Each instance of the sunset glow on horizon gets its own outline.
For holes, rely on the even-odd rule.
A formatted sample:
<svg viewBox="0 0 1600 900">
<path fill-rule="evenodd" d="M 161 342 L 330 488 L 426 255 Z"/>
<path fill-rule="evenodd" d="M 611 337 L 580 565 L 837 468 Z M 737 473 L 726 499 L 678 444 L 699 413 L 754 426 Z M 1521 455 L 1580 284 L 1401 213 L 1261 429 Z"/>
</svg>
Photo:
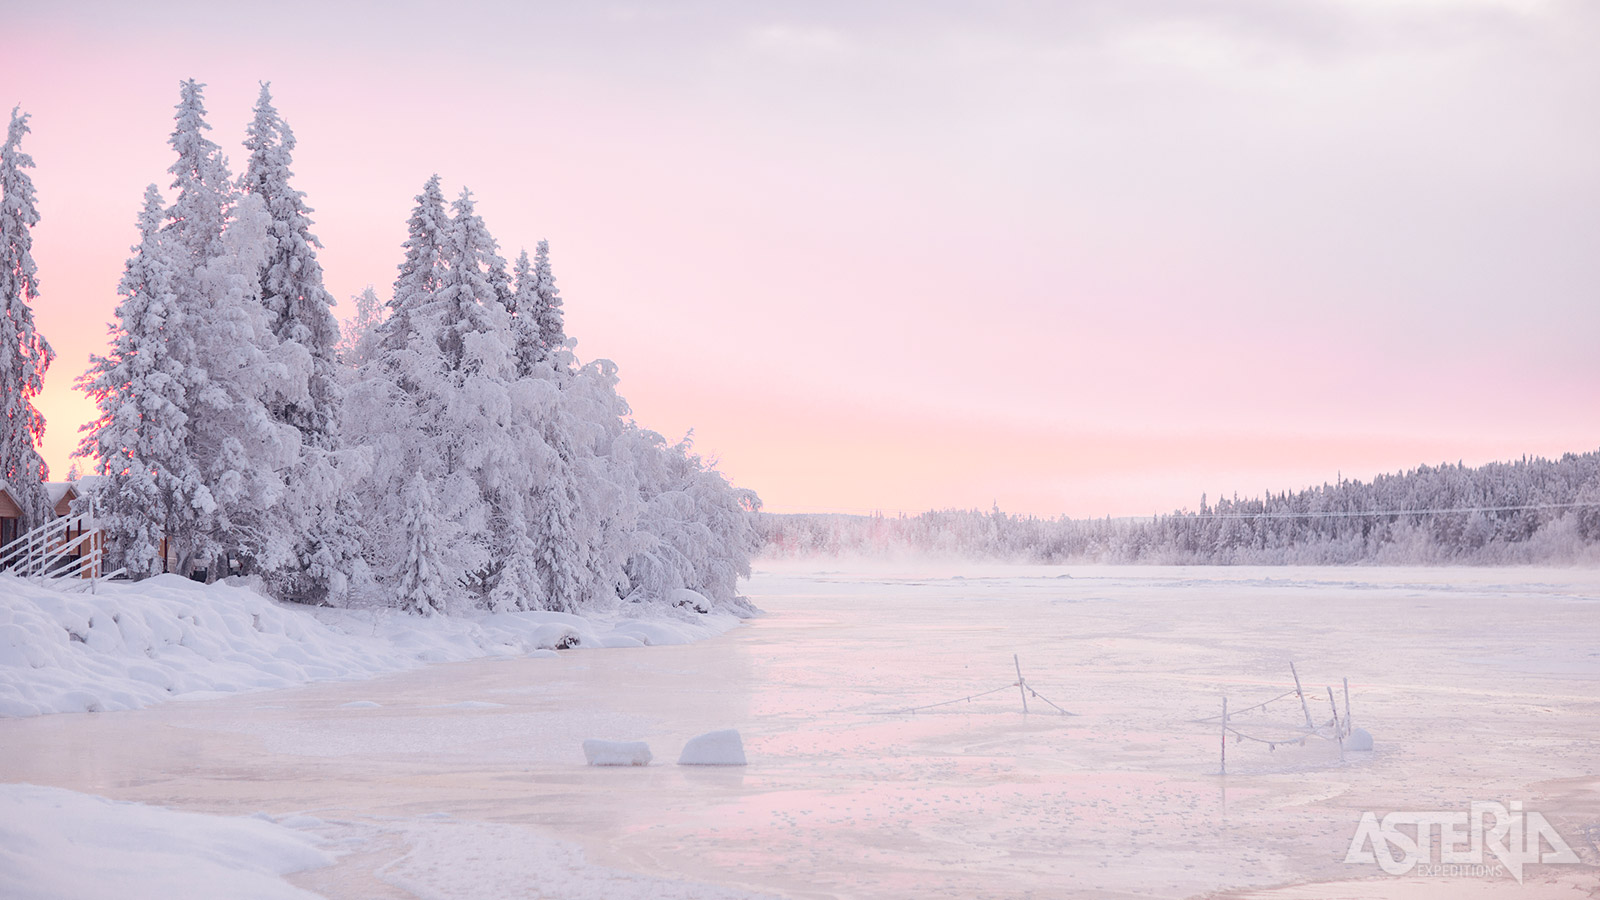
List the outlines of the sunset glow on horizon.
<svg viewBox="0 0 1600 900">
<path fill-rule="evenodd" d="M 272 22 L 186 3 L 11 6 L 5 15 L 22 40 L 0 63 L 0 100 L 29 112 L 38 201 L 39 329 L 59 353 L 39 403 L 49 422 L 44 455 L 59 479 L 92 408 L 72 383 L 104 344 L 144 185 L 166 187 L 178 80 L 203 81 L 212 134 L 239 173 L 245 124 L 261 80 L 296 134 L 295 183 L 312 205 L 329 289 L 349 316 L 349 298 L 371 283 L 387 298 L 414 195 L 435 171 L 451 196 L 469 186 L 505 257 L 547 238 L 580 360 L 614 359 L 638 422 L 674 440 L 692 428 L 697 448 L 776 511 L 907 512 L 958 506 L 1077 517 L 1143 515 L 1199 505 L 1200 495 L 1257 494 L 1433 464 L 1594 451 L 1600 440 L 1600 74 L 1600 6 L 1560 0 L 1317 0 L 1297 5 L 1230 0 L 1212 4 L 1082 2 L 1053 9 L 826 5 L 808 11 L 729 4 L 526 9 L 517 4 L 337 8 L 292 3 Z"/>
</svg>

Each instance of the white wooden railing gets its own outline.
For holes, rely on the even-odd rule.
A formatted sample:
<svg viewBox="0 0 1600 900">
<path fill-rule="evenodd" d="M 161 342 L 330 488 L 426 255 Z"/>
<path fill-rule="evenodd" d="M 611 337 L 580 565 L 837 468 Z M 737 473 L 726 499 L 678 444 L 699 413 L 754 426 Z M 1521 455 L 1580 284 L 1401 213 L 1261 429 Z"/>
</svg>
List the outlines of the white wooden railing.
<svg viewBox="0 0 1600 900">
<path fill-rule="evenodd" d="M 88 516 L 79 515 L 56 518 L 19 536 L 0 550 L 0 569 L 18 577 L 67 589 L 86 587 L 92 591 L 97 579 L 121 575 L 123 570 L 102 572 L 103 544 L 101 529 L 93 526 Z"/>
</svg>

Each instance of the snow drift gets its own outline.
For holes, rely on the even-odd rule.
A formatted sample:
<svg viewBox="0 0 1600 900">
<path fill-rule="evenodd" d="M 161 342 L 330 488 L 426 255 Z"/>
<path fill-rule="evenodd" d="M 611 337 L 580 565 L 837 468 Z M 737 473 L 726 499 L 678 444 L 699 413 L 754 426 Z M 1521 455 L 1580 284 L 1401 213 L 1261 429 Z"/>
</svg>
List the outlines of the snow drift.
<svg viewBox="0 0 1600 900">
<path fill-rule="evenodd" d="M 732 614 L 697 614 L 684 607 L 619 607 L 611 612 L 583 616 L 550 612 L 521 612 L 421 619 L 387 610 L 351 610 L 284 605 L 240 585 L 198 583 L 167 574 L 136 583 L 101 583 L 98 595 L 59 592 L 0 574 L 0 716 L 131 709 L 189 696 L 279 688 L 316 681 L 361 679 L 431 663 L 497 656 L 521 656 L 562 649 L 682 644 L 724 632 L 740 622 Z M 650 619 L 629 615 L 647 611 Z"/>
<path fill-rule="evenodd" d="M 114 895 L 125 900 L 165 900 L 177 897 L 227 897 L 236 900 L 313 900 L 316 895 L 292 887 L 280 876 L 334 862 L 313 837 L 260 817 L 224 817 L 176 811 L 48 787 L 0 784 L 0 882 L 5 896 L 14 900 L 90 900 Z"/>
</svg>

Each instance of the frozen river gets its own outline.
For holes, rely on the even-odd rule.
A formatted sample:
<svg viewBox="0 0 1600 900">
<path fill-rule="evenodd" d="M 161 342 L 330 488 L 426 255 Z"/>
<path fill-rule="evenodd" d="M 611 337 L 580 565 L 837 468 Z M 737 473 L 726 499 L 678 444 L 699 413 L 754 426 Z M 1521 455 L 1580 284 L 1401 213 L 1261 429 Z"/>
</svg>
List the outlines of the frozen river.
<svg viewBox="0 0 1600 900">
<path fill-rule="evenodd" d="M 209 813 L 270 815 L 318 834 L 343 854 L 337 864 L 290 877 L 300 887 L 335 898 L 666 897 L 1187 897 L 1225 890 L 1276 897 L 1593 897 L 1600 877 L 1600 571 L 1527 569 L 1045 568 L 958 566 L 821 572 L 792 564 L 760 572 L 747 592 L 769 615 L 701 644 L 439 665 L 365 682 L 331 683 L 125 712 L 0 720 L 0 778 Z M 1344 860 L 1363 810 L 1464 810 L 1473 801 L 1519 801 L 1546 816 L 1586 862 L 1529 868 L 1525 879 L 1394 876 Z M 1216 716 L 1224 694 L 1235 711 L 1292 688 L 1290 662 L 1298 668 L 1314 719 L 1329 718 L 1327 690 L 1348 676 L 1353 723 L 1372 732 L 1377 749 L 1341 757 L 1337 744 L 1228 743 L 1228 774 L 1220 777 Z M 685 739 L 724 726 L 741 730 L 751 765 L 738 770 L 673 766 Z M 584 767 L 583 738 L 648 740 L 657 763 L 637 770 Z M 1238 717 L 1241 729 L 1265 738 L 1290 737 L 1306 715 L 1292 696 Z M 913 714 L 898 711 L 1013 685 L 1013 653 L 1034 690 L 1074 714 L 1063 716 L 1033 696 L 1025 716 L 1017 688 Z"/>
</svg>

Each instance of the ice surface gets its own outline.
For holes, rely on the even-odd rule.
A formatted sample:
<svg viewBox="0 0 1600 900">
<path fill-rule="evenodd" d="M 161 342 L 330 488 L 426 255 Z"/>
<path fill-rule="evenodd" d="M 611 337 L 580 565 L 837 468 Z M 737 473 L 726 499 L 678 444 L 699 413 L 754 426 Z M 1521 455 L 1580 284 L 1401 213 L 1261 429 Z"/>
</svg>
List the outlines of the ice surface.
<svg viewBox="0 0 1600 900">
<path fill-rule="evenodd" d="M 314 816 L 337 862 L 288 878 L 327 897 L 521 898 L 548 884 L 547 895 L 582 897 L 721 897 L 763 892 L 796 897 L 1194 897 L 1228 890 L 1256 897 L 1585 897 L 1563 879 L 1596 887 L 1593 867 L 1530 866 L 1525 888 L 1505 879 L 1389 878 L 1372 867 L 1342 863 L 1362 811 L 1465 809 L 1472 800 L 1523 801 L 1581 848 L 1600 817 L 1600 749 L 1593 737 L 1600 714 L 1600 573 L 1578 569 L 1138 568 L 918 565 L 821 574 L 793 569 L 757 574 L 747 591 L 770 614 L 707 642 L 612 653 L 564 652 L 554 659 L 496 658 L 405 670 L 382 678 L 159 706 L 126 714 L 0 719 L 0 781 L 25 781 L 210 813 Z M 1290 661 L 1328 719 L 1326 689 L 1349 677 L 1352 720 L 1378 737 L 1376 750 L 1339 757 L 1338 744 L 1228 745 L 1228 776 L 1219 778 L 1216 716 L 1224 694 L 1235 711 L 1291 689 Z M 756 766 L 587 768 L 579 751 L 585 737 L 622 734 L 663 748 L 735 723 Z M 1078 716 L 1022 714 L 1011 658 L 1016 653 L 1030 685 Z M 1248 714 L 1246 724 L 1292 729 L 1304 716 L 1295 697 Z M 910 715 L 893 712 L 1000 688 L 996 693 Z M 382 709 L 339 709 L 354 699 L 381 703 Z M 472 700 L 504 704 L 499 708 L 452 707 Z"/>
<path fill-rule="evenodd" d="M 648 875 L 595 863 L 582 848 L 565 841 L 554 840 L 532 827 L 501 823 L 409 820 L 353 829 L 363 844 L 391 843 L 407 848 L 406 854 L 355 885 L 339 878 L 353 873 L 327 869 L 309 872 L 303 883 L 329 898 L 414 897 L 429 900 L 527 900 L 531 898 L 559 898 L 563 900 L 778 900 L 772 895 L 739 888 Z"/>
<path fill-rule="evenodd" d="M 101 583 L 97 594 L 61 593 L 0 573 L 0 717 L 139 708 L 174 699 L 210 699 L 230 693 L 277 688 L 308 682 L 365 678 L 439 662 L 495 657 L 552 656 L 553 649 L 678 645 L 720 633 L 740 622 L 729 614 L 701 615 L 677 608 L 656 608 L 647 620 L 617 613 L 583 616 L 546 611 L 423 620 L 395 612 L 319 609 L 278 603 L 244 587 L 221 584 L 207 586 L 168 574 L 137 583 Z"/>
<path fill-rule="evenodd" d="M 653 759 L 647 743 L 639 741 L 615 741 L 595 739 L 583 740 L 583 750 L 588 764 L 592 766 L 646 766 Z"/>
<path fill-rule="evenodd" d="M 746 765 L 746 759 L 740 734 L 737 730 L 725 729 L 699 735 L 691 739 L 685 744 L 678 761 L 679 765 L 736 766 Z"/>
</svg>

